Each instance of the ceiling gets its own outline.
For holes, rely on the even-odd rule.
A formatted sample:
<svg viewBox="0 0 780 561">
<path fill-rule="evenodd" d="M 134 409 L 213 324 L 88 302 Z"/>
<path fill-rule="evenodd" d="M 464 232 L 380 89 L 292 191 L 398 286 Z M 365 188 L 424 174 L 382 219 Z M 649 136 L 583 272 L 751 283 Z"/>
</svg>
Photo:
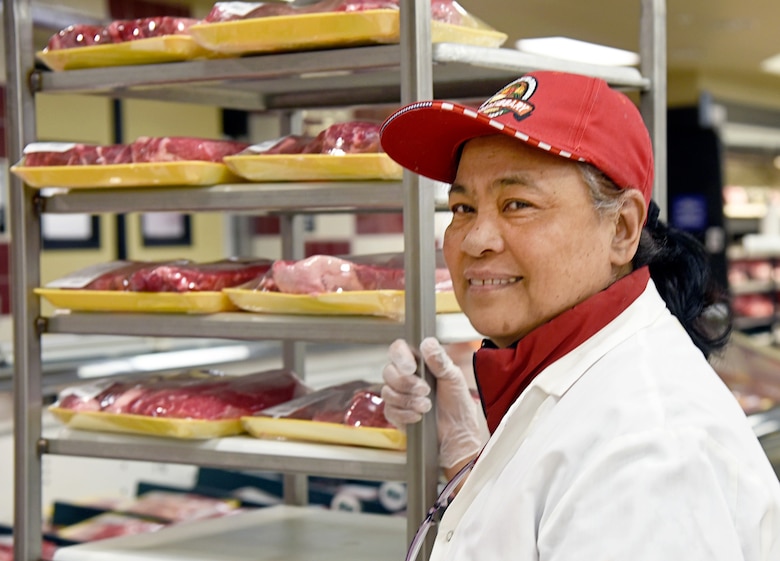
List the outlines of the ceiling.
<svg viewBox="0 0 780 561">
<path fill-rule="evenodd" d="M 666 0 L 667 63 L 669 76 L 668 95 L 671 105 L 680 99 L 695 99 L 704 90 L 717 98 L 753 106 L 768 107 L 780 113 L 780 76 L 767 74 L 760 69 L 761 61 L 780 52 L 780 0 Z M 638 51 L 641 0 L 457 0 L 466 10 L 509 36 L 506 47 L 512 47 L 517 39 L 552 36 L 564 36 L 634 51 Z M 49 27 L 84 18 L 106 18 L 108 0 L 32 0 L 33 11 L 40 28 L 36 34 L 36 42 L 44 41 L 52 31 Z M 162 3 L 191 5 L 194 17 L 202 17 L 213 4 L 213 0 L 158 0 Z M 308 4 L 313 0 L 297 0 Z"/>
<path fill-rule="evenodd" d="M 780 76 L 767 74 L 760 69 L 761 61 L 780 52 L 780 2 L 776 0 L 666 0 L 667 63 L 669 75 L 670 102 L 681 93 L 677 90 L 709 90 L 718 96 L 780 108 Z M 509 35 L 508 47 L 521 38 L 553 36 L 564 36 L 634 51 L 638 50 L 641 0 L 458 0 L 464 7 L 493 26 Z"/>
</svg>

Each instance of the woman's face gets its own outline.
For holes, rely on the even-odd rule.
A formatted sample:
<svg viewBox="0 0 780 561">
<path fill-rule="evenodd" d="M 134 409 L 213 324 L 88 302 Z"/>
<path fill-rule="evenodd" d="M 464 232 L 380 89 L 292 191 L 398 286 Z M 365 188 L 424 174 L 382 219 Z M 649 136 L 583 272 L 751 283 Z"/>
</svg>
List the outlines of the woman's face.
<svg viewBox="0 0 780 561">
<path fill-rule="evenodd" d="M 454 216 L 445 233 L 443 250 L 452 278 L 457 300 L 476 330 L 502 347 L 510 345 L 538 326 L 611 284 L 615 277 L 611 248 L 616 229 L 615 220 L 602 219 L 594 208 L 588 189 L 575 163 L 531 147 L 503 135 L 475 138 L 465 144 L 455 180 L 450 191 L 449 206 Z"/>
</svg>

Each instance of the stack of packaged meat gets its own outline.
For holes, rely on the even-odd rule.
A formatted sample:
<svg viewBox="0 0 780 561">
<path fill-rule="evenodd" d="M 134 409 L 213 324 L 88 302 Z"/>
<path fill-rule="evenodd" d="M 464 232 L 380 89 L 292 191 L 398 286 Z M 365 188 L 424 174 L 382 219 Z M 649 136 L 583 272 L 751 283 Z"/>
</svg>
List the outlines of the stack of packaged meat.
<svg viewBox="0 0 780 561">
<path fill-rule="evenodd" d="M 239 153 L 249 147 L 249 143 L 230 140 L 219 140 L 190 137 L 141 137 L 128 144 L 101 145 L 78 143 L 33 143 L 24 148 L 23 166 L 64 166 L 160 163 L 191 161 L 222 163 L 224 157 Z"/>
<path fill-rule="evenodd" d="M 353 427 L 394 428 L 384 416 L 384 403 L 380 395 L 382 385 L 359 380 L 324 388 L 285 403 L 262 410 L 256 416 L 283 419 L 294 419 L 333 423 Z"/>
<path fill-rule="evenodd" d="M 405 285 L 405 277 L 402 254 L 379 254 L 372 255 L 342 257 L 326 255 L 314 255 L 301 260 L 276 260 L 265 275 L 242 286 L 243 289 L 286 293 L 315 295 L 332 292 L 393 290 L 403 290 Z M 444 292 L 452 290 L 452 282 L 448 269 L 441 263 L 437 263 L 435 287 L 436 291 Z"/>
<path fill-rule="evenodd" d="M 263 409 L 309 393 L 307 386 L 292 371 L 282 369 L 232 376 L 213 371 L 195 370 L 171 374 L 114 380 L 108 379 L 90 384 L 73 386 L 61 391 L 52 407 L 80 412 L 99 412 L 169 418 L 210 420 L 237 419 L 245 415 L 251 415 Z"/>
<path fill-rule="evenodd" d="M 110 291 L 155 292 L 191 292 L 220 291 L 225 288 L 241 285 L 257 278 L 262 278 L 272 265 L 272 260 L 261 258 L 258 259 L 228 259 L 204 263 L 197 263 L 187 259 L 167 261 L 115 261 L 91 266 L 72 273 L 48 284 L 50 288 Z"/>
</svg>

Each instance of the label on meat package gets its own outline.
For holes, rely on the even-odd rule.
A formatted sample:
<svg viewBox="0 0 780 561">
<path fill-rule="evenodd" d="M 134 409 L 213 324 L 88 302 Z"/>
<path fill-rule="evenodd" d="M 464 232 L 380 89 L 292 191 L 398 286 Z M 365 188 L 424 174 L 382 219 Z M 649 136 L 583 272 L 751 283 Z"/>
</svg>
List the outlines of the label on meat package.
<svg viewBox="0 0 780 561">
<path fill-rule="evenodd" d="M 105 274 L 129 265 L 128 261 L 111 261 L 113 262 L 95 264 L 82 269 L 73 274 L 57 279 L 46 284 L 47 288 L 61 288 L 76 289 L 83 288 L 97 278 Z"/>
<path fill-rule="evenodd" d="M 37 142 L 26 145 L 22 153 L 26 155 L 26 154 L 42 152 L 65 152 L 75 148 L 77 144 L 70 142 Z"/>
</svg>

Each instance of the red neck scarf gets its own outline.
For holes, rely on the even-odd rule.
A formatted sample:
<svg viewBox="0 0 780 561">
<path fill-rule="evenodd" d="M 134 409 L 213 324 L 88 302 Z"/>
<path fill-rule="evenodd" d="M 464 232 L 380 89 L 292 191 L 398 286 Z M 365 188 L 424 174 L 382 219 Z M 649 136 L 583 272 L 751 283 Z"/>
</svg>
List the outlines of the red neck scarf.
<svg viewBox="0 0 780 561">
<path fill-rule="evenodd" d="M 507 348 L 498 348 L 486 338 L 474 357 L 475 377 L 491 435 L 507 411 L 533 379 L 548 366 L 576 348 L 606 326 L 636 300 L 646 287 L 650 277 L 648 267 L 643 267 L 620 279 L 607 288 L 536 328 L 512 346 Z"/>
</svg>

